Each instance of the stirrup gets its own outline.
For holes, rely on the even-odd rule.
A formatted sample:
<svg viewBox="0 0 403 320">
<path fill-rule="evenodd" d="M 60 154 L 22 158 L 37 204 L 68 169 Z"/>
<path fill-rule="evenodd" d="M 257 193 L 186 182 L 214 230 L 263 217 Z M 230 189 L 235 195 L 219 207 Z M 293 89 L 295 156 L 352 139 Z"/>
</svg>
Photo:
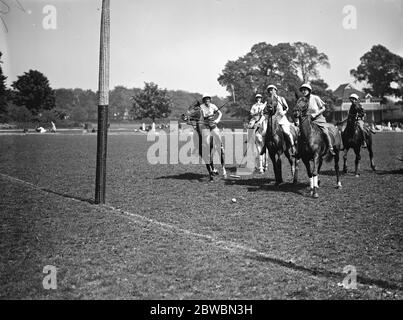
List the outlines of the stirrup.
<svg viewBox="0 0 403 320">
<path fill-rule="evenodd" d="M 329 153 L 334 156 L 336 155 L 333 149 L 334 148 L 329 148 Z"/>
</svg>

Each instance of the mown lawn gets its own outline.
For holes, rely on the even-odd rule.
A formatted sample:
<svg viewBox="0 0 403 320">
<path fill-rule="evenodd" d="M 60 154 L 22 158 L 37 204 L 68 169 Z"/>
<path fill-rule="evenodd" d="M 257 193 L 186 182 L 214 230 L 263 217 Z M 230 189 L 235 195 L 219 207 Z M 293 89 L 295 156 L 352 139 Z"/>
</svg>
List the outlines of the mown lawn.
<svg viewBox="0 0 403 320">
<path fill-rule="evenodd" d="M 274 186 L 272 169 L 264 176 L 257 174 L 237 180 L 220 180 L 209 184 L 203 165 L 149 165 L 145 157 L 149 143 L 143 135 L 113 135 L 109 136 L 107 202 L 111 206 L 219 240 L 230 241 L 266 254 L 270 259 L 262 259 L 244 252 L 228 251 L 205 239 L 170 229 L 165 229 L 146 221 L 140 222 L 109 208 L 94 206 L 85 201 L 76 201 L 67 197 L 92 201 L 94 192 L 96 135 L 21 135 L 0 137 L 0 173 L 21 179 L 54 193 L 33 190 L 28 186 L 1 178 L 1 258 L 1 298 L 251 298 L 401 298 L 403 255 L 402 194 L 403 164 L 395 158 L 403 153 L 403 134 L 383 133 L 375 136 L 375 159 L 378 169 L 375 173 L 370 171 L 367 153 L 363 151 L 361 176 L 342 175 L 343 188 L 337 191 L 331 164 L 324 164 L 319 200 L 308 197 L 305 168 L 300 167 L 300 183 L 296 185 L 287 183 L 279 188 Z M 337 277 L 346 265 L 355 265 L 362 284 L 355 290 L 346 290 L 336 285 L 343 280 Z M 43 266 L 49 264 L 59 267 L 59 289 L 51 292 L 43 290 L 41 284 Z M 283 174 L 289 181 L 289 169 L 284 160 Z M 348 161 L 353 169 L 353 153 Z M 282 263 L 291 261 L 291 268 Z M 237 203 L 230 202 L 235 196 Z"/>
</svg>

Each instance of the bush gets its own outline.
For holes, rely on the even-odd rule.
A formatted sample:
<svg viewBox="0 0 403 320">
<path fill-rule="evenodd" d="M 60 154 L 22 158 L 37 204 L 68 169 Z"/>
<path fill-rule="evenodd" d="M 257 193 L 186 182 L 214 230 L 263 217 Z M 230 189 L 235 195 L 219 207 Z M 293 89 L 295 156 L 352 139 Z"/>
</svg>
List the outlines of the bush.
<svg viewBox="0 0 403 320">
<path fill-rule="evenodd" d="M 24 106 L 17 106 L 13 104 L 9 104 L 7 108 L 7 113 L 9 120 L 17 122 L 29 122 L 34 121 L 34 118 L 30 110 L 29 110 Z"/>
</svg>

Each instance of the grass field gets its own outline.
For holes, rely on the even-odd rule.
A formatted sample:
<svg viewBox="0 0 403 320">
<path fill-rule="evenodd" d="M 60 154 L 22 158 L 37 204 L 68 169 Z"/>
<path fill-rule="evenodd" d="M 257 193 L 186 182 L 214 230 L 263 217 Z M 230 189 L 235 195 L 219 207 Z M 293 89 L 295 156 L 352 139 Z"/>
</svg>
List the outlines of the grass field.
<svg viewBox="0 0 403 320">
<path fill-rule="evenodd" d="M 403 230 L 402 207 L 403 163 L 395 158 L 403 154 L 403 133 L 377 133 L 373 139 L 377 172 L 370 171 L 367 151 L 362 152 L 361 176 L 357 178 L 350 174 L 342 176 L 343 189 L 336 190 L 333 164 L 324 164 L 319 199 L 309 198 L 305 167 L 300 166 L 300 182 L 296 185 L 286 183 L 279 188 L 274 186 L 272 169 L 265 175 L 254 174 L 239 180 L 218 179 L 213 183 L 208 182 L 205 166 L 200 165 L 149 165 L 145 155 L 150 144 L 144 135 L 124 134 L 110 135 L 108 139 L 107 206 L 92 206 L 94 194 L 96 135 L 38 134 L 0 136 L 1 241 L 0 246 L 1 298 L 47 298 L 198 299 L 368 299 L 403 299 Z M 58 290 L 44 290 L 42 286 L 44 265 L 57 266 Z M 337 285 L 344 279 L 343 268 L 350 264 L 357 269 L 358 288 L 348 290 Z M 283 176 L 290 181 L 288 164 L 283 160 Z M 353 152 L 349 157 L 350 170 L 353 170 Z"/>
</svg>

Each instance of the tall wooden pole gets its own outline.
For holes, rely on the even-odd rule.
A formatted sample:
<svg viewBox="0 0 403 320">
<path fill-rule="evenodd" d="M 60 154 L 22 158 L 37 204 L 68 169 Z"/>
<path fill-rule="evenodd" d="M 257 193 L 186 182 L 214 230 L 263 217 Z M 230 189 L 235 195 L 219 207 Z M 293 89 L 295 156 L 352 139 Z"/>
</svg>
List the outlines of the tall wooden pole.
<svg viewBox="0 0 403 320">
<path fill-rule="evenodd" d="M 110 42 L 110 0 L 102 0 L 101 26 L 100 33 L 100 45 L 99 68 L 98 105 L 97 149 L 96 172 L 95 201 L 96 204 L 105 204 L 106 175 L 107 140 L 108 120 L 109 88 L 109 64 Z"/>
</svg>

